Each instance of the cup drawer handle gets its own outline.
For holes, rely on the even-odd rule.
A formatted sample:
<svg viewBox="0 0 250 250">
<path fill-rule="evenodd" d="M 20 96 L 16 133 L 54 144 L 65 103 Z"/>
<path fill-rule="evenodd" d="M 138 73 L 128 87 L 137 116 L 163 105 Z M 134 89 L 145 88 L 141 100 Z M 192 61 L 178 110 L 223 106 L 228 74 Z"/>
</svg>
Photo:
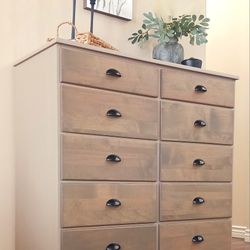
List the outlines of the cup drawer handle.
<svg viewBox="0 0 250 250">
<path fill-rule="evenodd" d="M 111 162 L 117 163 L 121 162 L 121 158 L 117 155 L 113 154 L 111 154 L 106 157 L 106 161 Z"/>
<path fill-rule="evenodd" d="M 199 244 L 203 242 L 204 241 L 204 237 L 201 235 L 197 235 L 192 238 L 192 242 L 195 244 Z"/>
<path fill-rule="evenodd" d="M 207 88 L 205 86 L 201 85 L 197 85 L 195 88 L 195 92 L 202 93 L 203 93 L 207 92 Z"/>
<path fill-rule="evenodd" d="M 193 204 L 196 205 L 200 205 L 205 203 L 205 199 L 201 197 L 197 197 L 193 199 Z"/>
<path fill-rule="evenodd" d="M 121 248 L 122 247 L 118 244 L 116 243 L 113 243 L 109 244 L 106 248 L 106 250 L 120 250 Z"/>
<path fill-rule="evenodd" d="M 201 159 L 197 159 L 193 161 L 193 166 L 197 166 L 200 167 L 204 165 L 205 165 L 205 161 Z"/>
<path fill-rule="evenodd" d="M 122 117 L 122 115 L 118 110 L 114 109 L 111 109 L 107 111 L 106 116 L 109 117 L 118 118 Z"/>
<path fill-rule="evenodd" d="M 119 200 L 115 199 L 111 199 L 107 201 L 106 204 L 107 207 L 120 207 L 121 206 L 121 202 Z"/>
<path fill-rule="evenodd" d="M 196 127 L 200 127 L 201 128 L 206 126 L 207 125 L 205 121 L 201 120 L 197 120 L 194 122 L 194 126 Z"/>
<path fill-rule="evenodd" d="M 112 69 L 108 69 L 106 72 L 106 75 L 114 77 L 122 77 L 121 73 L 117 70 L 113 68 L 110 68 Z"/>
</svg>

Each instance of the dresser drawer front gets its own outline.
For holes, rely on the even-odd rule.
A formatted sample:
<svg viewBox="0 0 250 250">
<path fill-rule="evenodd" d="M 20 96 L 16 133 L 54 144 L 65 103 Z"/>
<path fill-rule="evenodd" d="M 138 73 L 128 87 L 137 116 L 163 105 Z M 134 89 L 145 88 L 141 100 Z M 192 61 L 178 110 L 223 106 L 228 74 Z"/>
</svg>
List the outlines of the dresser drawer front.
<svg viewBox="0 0 250 250">
<path fill-rule="evenodd" d="M 113 138 L 96 136 L 65 134 L 62 137 L 62 178 L 70 180 L 111 180 L 152 181 L 156 181 L 157 169 L 157 143 L 153 141 Z"/>
<path fill-rule="evenodd" d="M 234 111 L 233 110 L 225 108 L 214 107 L 202 105 L 186 103 L 171 101 L 162 101 L 162 139 L 165 140 L 177 141 L 194 142 L 212 143 L 221 144 L 226 144 L 230 145 L 233 144 Z M 205 124 L 198 124 L 201 122 L 205 122 Z M 193 125 L 197 122 L 197 126 Z"/>
<path fill-rule="evenodd" d="M 228 219 L 224 220 L 216 220 L 194 221 L 176 222 L 172 222 L 162 223 L 160 226 L 160 249 L 165 250 L 165 249 L 170 250 L 227 250 L 231 249 L 231 221 Z M 203 241 L 194 243 L 193 238 L 194 242 L 197 237 L 194 236 L 202 236 Z"/>
<path fill-rule="evenodd" d="M 232 198 L 231 183 L 162 183 L 161 185 L 160 220 L 163 221 L 182 220 L 193 219 L 222 218 L 231 217 L 232 213 Z M 204 201 L 204 203 L 199 199 L 197 198 L 202 198 Z"/>
<path fill-rule="evenodd" d="M 154 65 L 147 63 L 129 59 L 123 57 L 108 55 L 101 53 L 79 49 L 75 49 L 61 48 L 61 82 L 71 83 L 88 86 L 114 90 L 131 93 L 134 93 L 151 96 L 157 96 L 159 86 L 160 72 L 158 68 Z M 121 77 L 114 76 L 105 74 L 110 69 L 116 69 L 121 75 Z"/>
<path fill-rule="evenodd" d="M 62 122 L 62 130 L 65 132 L 69 132 L 93 134 L 109 135 L 136 138 L 156 139 L 158 135 L 158 115 L 159 105 L 158 101 L 154 99 L 134 96 L 124 94 L 114 93 L 106 91 L 97 90 L 67 85 L 62 85 L 62 112 L 61 116 Z"/>
<path fill-rule="evenodd" d="M 107 246 L 113 243 L 120 246 L 121 250 L 136 250 L 140 249 L 147 250 L 156 250 L 156 226 L 137 226 L 133 227 L 128 226 L 124 227 L 116 227 L 77 229 L 67 229 L 62 231 L 62 250 L 106 250 Z"/>
<path fill-rule="evenodd" d="M 168 68 L 168 69 L 162 71 L 162 96 L 163 98 L 179 100 L 188 101 L 198 103 L 210 104 L 215 105 L 229 107 L 234 107 L 234 80 L 228 78 L 194 72 Z"/>
<path fill-rule="evenodd" d="M 152 222 L 156 221 L 157 206 L 156 203 L 156 184 L 150 184 L 152 183 L 144 184 L 138 183 L 134 184 L 122 183 L 65 183 L 62 187 L 62 215 L 63 227 L 76 227 L 80 226 L 103 225 Z M 114 199 L 116 200 L 116 205 L 114 203 Z M 119 200 L 120 206 L 117 203 Z"/>
<path fill-rule="evenodd" d="M 161 168 L 160 172 L 162 181 L 204 181 L 213 182 L 211 181 L 232 182 L 232 174 L 233 148 L 230 146 L 210 145 L 189 143 L 169 142 L 161 142 Z"/>
</svg>

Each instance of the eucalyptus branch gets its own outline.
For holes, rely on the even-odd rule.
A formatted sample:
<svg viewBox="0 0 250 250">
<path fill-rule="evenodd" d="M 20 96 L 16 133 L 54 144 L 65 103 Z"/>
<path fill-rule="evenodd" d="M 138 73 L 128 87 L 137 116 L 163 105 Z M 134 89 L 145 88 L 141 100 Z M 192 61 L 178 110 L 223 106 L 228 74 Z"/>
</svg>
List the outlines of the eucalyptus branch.
<svg viewBox="0 0 250 250">
<path fill-rule="evenodd" d="M 194 15 L 184 15 L 177 17 L 171 17 L 171 22 L 165 22 L 162 17 L 158 17 L 150 12 L 143 14 L 144 18 L 143 23 L 140 29 L 136 32 L 132 34 L 132 36 L 127 40 L 130 40 L 132 44 L 138 43 L 142 43 L 149 40 L 151 37 L 157 39 L 160 43 L 164 42 L 168 42 L 173 38 L 177 40 L 182 38 L 184 36 L 189 37 L 190 41 L 190 44 L 194 45 L 195 44 L 200 45 L 208 42 L 207 38 L 207 34 L 206 32 L 208 28 L 209 24 L 208 23 L 210 20 L 203 15 L 198 16 Z"/>
</svg>

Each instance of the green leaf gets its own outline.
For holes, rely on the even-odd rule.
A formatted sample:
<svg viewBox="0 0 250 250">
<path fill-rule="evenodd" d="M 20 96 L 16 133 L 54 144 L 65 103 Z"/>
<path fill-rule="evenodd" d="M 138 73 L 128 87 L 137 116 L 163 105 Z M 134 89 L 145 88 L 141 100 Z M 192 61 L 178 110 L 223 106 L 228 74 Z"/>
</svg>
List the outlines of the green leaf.
<svg viewBox="0 0 250 250">
<path fill-rule="evenodd" d="M 133 37 L 128 38 L 129 41 L 135 38 Z"/>
<path fill-rule="evenodd" d="M 142 30 L 138 30 L 138 33 L 141 34 L 143 33 Z"/>
<path fill-rule="evenodd" d="M 159 38 L 159 35 L 151 34 L 148 36 L 154 38 Z"/>
<path fill-rule="evenodd" d="M 139 37 L 136 37 L 132 40 L 132 44 L 135 44 L 137 42 L 137 38 Z"/>
<path fill-rule="evenodd" d="M 200 37 L 198 35 L 196 38 L 196 43 L 197 45 L 201 45 Z"/>
<path fill-rule="evenodd" d="M 192 19 L 194 23 L 197 19 L 197 16 L 196 15 L 192 15 Z"/>
<path fill-rule="evenodd" d="M 138 38 L 138 42 L 140 42 L 142 40 L 143 36 L 141 34 Z"/>
<path fill-rule="evenodd" d="M 195 36 L 196 34 L 197 36 L 197 30 L 195 29 L 191 31 L 191 34 Z"/>
<path fill-rule="evenodd" d="M 146 24 L 143 24 L 142 27 L 143 29 L 147 29 L 147 28 Z"/>
<path fill-rule="evenodd" d="M 205 26 L 209 26 L 209 24 L 207 23 L 202 22 L 201 25 Z"/>
<path fill-rule="evenodd" d="M 165 37 L 163 40 L 163 42 L 169 42 L 170 40 L 170 38 L 169 37 Z"/>
<path fill-rule="evenodd" d="M 199 31 L 202 32 L 206 32 L 204 31 L 208 28 L 203 27 L 199 26 L 201 27 L 198 27 Z"/>
<path fill-rule="evenodd" d="M 148 24 L 152 23 L 150 20 L 146 19 L 144 19 L 143 22 L 144 24 Z"/>
<path fill-rule="evenodd" d="M 205 18 L 205 20 L 204 18 L 202 22 L 209 22 L 211 20 L 209 18 Z"/>
<path fill-rule="evenodd" d="M 133 33 L 132 36 L 137 36 L 138 34 L 137 33 Z"/>
<path fill-rule="evenodd" d="M 195 37 L 193 35 L 190 40 L 190 44 L 193 45 L 194 45 Z"/>
<path fill-rule="evenodd" d="M 150 12 L 148 13 L 143 13 L 144 16 L 150 20 L 154 21 L 154 18 L 152 13 Z"/>
<path fill-rule="evenodd" d="M 204 15 L 200 15 L 198 20 L 201 21 L 205 16 Z"/>
</svg>

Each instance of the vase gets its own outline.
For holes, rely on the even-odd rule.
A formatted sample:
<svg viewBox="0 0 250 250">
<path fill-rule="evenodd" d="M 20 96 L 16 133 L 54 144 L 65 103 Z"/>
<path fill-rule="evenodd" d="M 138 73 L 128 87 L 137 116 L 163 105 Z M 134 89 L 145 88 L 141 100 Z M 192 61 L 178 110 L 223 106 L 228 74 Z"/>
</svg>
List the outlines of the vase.
<svg viewBox="0 0 250 250">
<path fill-rule="evenodd" d="M 154 47 L 153 52 L 153 58 L 156 59 L 164 61 L 166 61 L 179 64 L 183 61 L 184 57 L 184 50 L 182 45 L 178 43 L 178 39 L 174 38 L 171 38 L 169 42 L 164 42 L 159 44 Z"/>
</svg>

